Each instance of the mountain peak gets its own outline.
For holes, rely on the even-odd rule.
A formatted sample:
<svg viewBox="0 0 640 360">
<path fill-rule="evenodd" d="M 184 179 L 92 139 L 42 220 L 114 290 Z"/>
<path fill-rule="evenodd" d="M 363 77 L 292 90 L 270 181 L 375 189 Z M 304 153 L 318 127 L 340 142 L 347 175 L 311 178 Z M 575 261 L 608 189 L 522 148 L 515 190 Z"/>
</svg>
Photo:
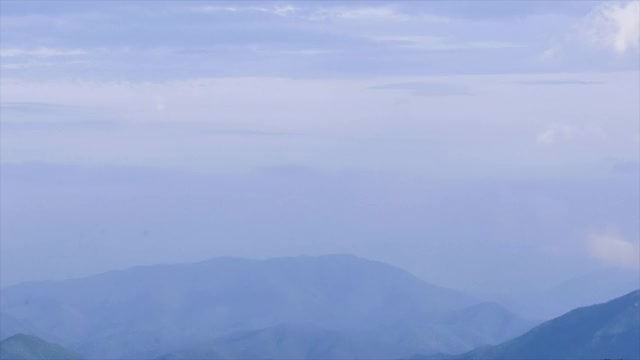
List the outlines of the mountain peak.
<svg viewBox="0 0 640 360">
<path fill-rule="evenodd" d="M 82 359 L 81 355 L 64 348 L 59 345 L 48 342 L 35 336 L 20 333 L 9 337 L 0 343 L 0 359 L 7 360 L 78 360 Z"/>
<path fill-rule="evenodd" d="M 640 289 L 604 303 L 575 309 L 559 317 L 546 322 L 538 326 L 521 336 L 497 346 L 476 350 L 460 357 L 466 359 L 494 359 L 498 358 L 521 359 L 574 359 L 607 358 L 636 359 L 640 358 Z"/>
</svg>

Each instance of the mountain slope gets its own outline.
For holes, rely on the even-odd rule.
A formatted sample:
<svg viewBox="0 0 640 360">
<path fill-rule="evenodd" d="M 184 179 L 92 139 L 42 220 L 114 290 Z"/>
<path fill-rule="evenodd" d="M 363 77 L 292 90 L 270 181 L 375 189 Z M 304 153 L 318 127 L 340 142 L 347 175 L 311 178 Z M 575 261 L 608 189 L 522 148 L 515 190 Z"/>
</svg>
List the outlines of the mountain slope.
<svg viewBox="0 0 640 360">
<path fill-rule="evenodd" d="M 515 310 L 520 314 L 532 319 L 550 320 L 576 308 L 602 303 L 630 292 L 640 287 L 640 274 L 637 270 L 623 269 L 605 269 L 570 279 L 562 282 L 542 292 L 521 294 L 503 297 L 500 302 Z"/>
<path fill-rule="evenodd" d="M 76 360 L 83 359 L 80 355 L 55 344 L 47 342 L 37 337 L 23 334 L 16 334 L 0 342 L 0 359 L 5 360 Z"/>
<path fill-rule="evenodd" d="M 497 346 L 478 349 L 454 358 L 467 359 L 602 359 L 606 358 L 627 359 L 640 359 L 640 289 L 633 292 L 605 303 L 576 309 L 557 318 L 544 323 L 521 336 Z"/>
<path fill-rule="evenodd" d="M 12 316 L 4 313 L 0 313 L 0 341 L 4 340 L 9 337 L 16 334 L 25 334 L 34 335 L 35 329 L 31 326 L 27 322 L 19 320 Z"/>
<path fill-rule="evenodd" d="M 173 352 L 157 359 L 158 360 L 205 359 L 209 360 L 220 359 L 339 359 L 349 358 L 356 359 L 361 358 L 376 359 L 376 350 L 381 348 L 374 342 L 363 341 L 356 336 L 348 335 L 335 331 L 323 329 L 312 325 L 294 324 L 281 324 L 276 326 L 263 329 L 248 331 L 242 331 L 215 339 L 211 343 L 194 346 L 187 350 Z"/>
<path fill-rule="evenodd" d="M 524 333 L 534 327 L 535 323 L 531 321 L 524 320 L 498 304 L 488 302 L 474 305 L 452 313 L 447 316 L 439 323 L 442 328 L 451 329 L 451 331 L 459 336 L 461 340 L 471 341 L 475 344 L 496 345 L 500 343 L 511 339 Z"/>
<path fill-rule="evenodd" d="M 472 335 L 460 324 L 443 324 L 443 319 L 476 303 L 474 299 L 452 290 L 430 285 L 393 266 L 346 255 L 282 258 L 259 260 L 220 258 L 193 264 L 146 266 L 67 281 L 29 283 L 6 288 L 0 294 L 0 310 L 45 332 L 61 336 L 60 343 L 89 356 L 116 358 L 157 357 L 193 344 L 205 343 L 230 334 L 269 328 L 282 324 L 306 324 L 343 334 L 363 334 L 366 338 L 387 344 L 387 355 L 394 356 L 437 351 L 455 352 L 469 350 L 482 344 L 499 342 L 518 333 L 505 334 L 499 329 L 482 337 Z"/>
<path fill-rule="evenodd" d="M 192 360 L 196 359 L 201 360 L 227 360 L 219 354 L 219 352 L 211 346 L 203 345 L 195 346 L 189 349 L 183 350 L 173 351 L 164 355 L 155 358 L 154 360 Z"/>
</svg>

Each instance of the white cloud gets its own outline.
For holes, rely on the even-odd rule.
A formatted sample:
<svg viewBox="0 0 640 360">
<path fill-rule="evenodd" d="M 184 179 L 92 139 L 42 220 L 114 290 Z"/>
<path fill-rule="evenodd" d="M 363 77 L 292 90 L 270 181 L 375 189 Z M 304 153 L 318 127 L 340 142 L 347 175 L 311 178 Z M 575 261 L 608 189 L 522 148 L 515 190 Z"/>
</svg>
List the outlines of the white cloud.
<svg viewBox="0 0 640 360">
<path fill-rule="evenodd" d="M 329 54 L 337 52 L 336 50 L 328 49 L 320 49 L 310 48 L 309 49 L 305 49 L 283 50 L 271 50 L 273 51 L 277 51 L 284 54 L 301 55 L 307 56 L 324 55 Z"/>
<path fill-rule="evenodd" d="M 415 20 L 423 22 L 441 23 L 451 21 L 446 17 L 427 14 L 410 14 L 403 12 L 392 6 L 343 6 L 310 8 L 304 9 L 289 5 L 265 6 L 231 6 L 205 5 L 205 6 L 190 7 L 190 11 L 202 13 L 245 13 L 258 12 L 271 14 L 281 16 L 296 16 L 301 19 L 318 21 L 331 20 L 376 21 L 385 21 L 402 22 L 411 20 Z"/>
<path fill-rule="evenodd" d="M 547 48 L 540 56 L 542 60 L 550 60 L 558 57 L 559 53 L 559 48 L 555 46 L 553 46 L 548 48 Z"/>
<path fill-rule="evenodd" d="M 194 12 L 208 13 L 227 12 L 239 12 L 241 9 L 237 7 L 229 6 L 207 5 L 205 6 L 191 7 L 190 10 Z"/>
<path fill-rule="evenodd" d="M 345 7 L 323 8 L 316 12 L 312 17 L 314 19 L 321 20 L 331 18 L 354 20 L 380 20 L 405 21 L 410 19 L 410 16 L 395 9 L 395 8 L 387 6 L 380 6 L 376 7 Z"/>
<path fill-rule="evenodd" d="M 85 55 L 88 53 L 82 49 L 59 49 L 53 48 L 41 47 L 39 48 L 30 49 L 16 48 L 6 48 L 0 49 L 0 57 L 33 57 L 44 58 L 64 56 L 76 56 Z"/>
<path fill-rule="evenodd" d="M 451 22 L 451 18 L 444 16 L 434 15 L 426 13 L 409 13 L 401 10 L 393 6 L 361 6 L 323 7 L 313 10 L 306 18 L 310 20 L 330 20 L 334 19 L 341 20 L 368 21 L 375 21 L 398 22 L 414 21 L 424 23 L 447 23 Z"/>
<path fill-rule="evenodd" d="M 536 141 L 540 144 L 549 145 L 568 142 L 576 140 L 591 140 L 604 138 L 606 135 L 605 131 L 600 127 L 591 125 L 583 126 L 578 126 L 563 124 L 555 124 L 550 126 L 536 135 Z"/>
<path fill-rule="evenodd" d="M 229 12 L 233 13 L 246 12 L 255 12 L 264 13 L 281 16 L 286 16 L 290 15 L 294 13 L 298 10 L 296 7 L 289 5 L 279 5 L 267 7 L 251 6 L 226 6 L 208 5 L 203 6 L 193 7 L 190 9 L 195 12 L 206 13 L 212 13 Z"/>
<path fill-rule="evenodd" d="M 521 46 L 515 43 L 491 41 L 454 42 L 444 37 L 430 36 L 385 36 L 383 37 L 375 37 L 374 40 L 386 43 L 400 47 L 421 50 L 439 51 L 458 50 L 489 49 L 503 49 L 519 47 Z"/>
<path fill-rule="evenodd" d="M 632 1 L 625 3 L 609 2 L 596 7 L 586 18 L 582 27 L 588 41 L 593 45 L 598 47 L 610 49 L 618 53 L 622 54 L 635 49 L 637 51 L 640 47 L 640 2 L 636 1 Z"/>
<path fill-rule="evenodd" d="M 587 244 L 590 255 L 607 264 L 619 267 L 636 269 L 640 267 L 640 249 L 637 244 L 631 242 L 610 234 L 594 234 L 590 236 Z"/>
<path fill-rule="evenodd" d="M 91 61 L 76 60 L 71 61 L 39 61 L 5 62 L 0 63 L 0 69 L 11 70 L 22 70 L 27 69 L 38 68 L 62 66 L 70 66 L 91 64 Z"/>
</svg>

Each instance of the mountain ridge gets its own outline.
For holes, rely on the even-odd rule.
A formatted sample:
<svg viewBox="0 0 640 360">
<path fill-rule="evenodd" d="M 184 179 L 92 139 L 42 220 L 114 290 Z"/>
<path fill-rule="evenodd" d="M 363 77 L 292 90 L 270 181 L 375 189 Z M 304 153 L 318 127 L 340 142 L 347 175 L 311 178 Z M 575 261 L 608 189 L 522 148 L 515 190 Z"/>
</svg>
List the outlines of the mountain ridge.
<svg viewBox="0 0 640 360">
<path fill-rule="evenodd" d="M 15 285 L 0 291 L 0 310 L 49 333 L 60 334 L 60 343 L 88 356 L 108 356 L 113 358 L 156 357 L 184 347 L 189 344 L 209 341 L 233 333 L 269 328 L 282 324 L 306 323 L 343 334 L 362 334 L 368 339 L 394 338 L 385 351 L 388 356 L 396 357 L 419 351 L 469 350 L 481 343 L 497 343 L 517 333 L 505 334 L 496 327 L 486 329 L 487 336 L 478 337 L 479 331 L 469 334 L 444 321 L 448 315 L 476 304 L 477 300 L 460 292 L 428 284 L 409 273 L 394 266 L 349 255 L 329 255 L 265 259 L 216 258 L 191 264 L 145 266 L 110 272 L 73 280 Z M 528 326 L 525 321 L 514 316 L 514 321 Z"/>
<path fill-rule="evenodd" d="M 38 337 L 24 334 L 16 334 L 0 342 L 0 359 L 5 360 L 83 360 L 82 356 L 57 344 L 46 341 Z"/>
<path fill-rule="evenodd" d="M 494 346 L 486 346 L 458 355 L 437 354 L 429 356 L 415 357 L 415 359 L 450 360 L 498 360 L 507 359 L 511 360 L 594 359 L 640 359 L 640 290 L 636 290 L 627 294 L 604 303 L 577 308 L 549 321 L 544 322 L 525 333 L 501 344 Z"/>
</svg>

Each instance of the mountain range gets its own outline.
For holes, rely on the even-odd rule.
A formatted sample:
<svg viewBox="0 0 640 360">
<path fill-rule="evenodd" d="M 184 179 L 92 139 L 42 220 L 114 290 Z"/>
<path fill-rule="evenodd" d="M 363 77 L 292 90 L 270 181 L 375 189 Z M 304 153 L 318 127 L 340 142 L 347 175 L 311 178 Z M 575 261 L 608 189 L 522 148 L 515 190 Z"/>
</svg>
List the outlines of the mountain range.
<svg viewBox="0 0 640 360">
<path fill-rule="evenodd" d="M 183 359 L 195 351 L 222 357 L 247 357 L 308 358 L 397 358 L 417 353 L 464 352 L 486 344 L 494 345 L 521 334 L 536 324 L 518 317 L 499 305 L 481 302 L 463 293 L 429 284 L 396 267 L 348 255 L 315 256 L 256 260 L 220 258 L 193 264 L 145 266 L 71 280 L 27 283 L 3 289 L 0 293 L 0 311 L 8 320 L 0 323 L 3 338 L 21 332 L 43 337 L 91 358 L 129 359 L 134 358 L 152 358 Z"/>
<path fill-rule="evenodd" d="M 536 327 L 520 336 L 496 346 L 486 346 L 458 355 L 437 354 L 411 357 L 414 360 L 518 360 L 533 359 L 540 360 L 565 359 L 569 360 L 596 359 L 640 359 L 640 289 L 626 295 L 601 304 L 576 309 Z M 286 359 L 366 359 L 375 358 L 380 348 L 378 343 L 363 341 L 363 337 L 345 337 L 341 333 L 307 325 L 280 325 L 264 329 L 240 332 L 159 356 L 152 360 L 179 360 Z M 18 333 L 0 342 L 0 360 L 80 360 L 81 356 L 72 351 L 33 336 Z"/>
<path fill-rule="evenodd" d="M 605 302 L 613 298 L 640 288 L 640 273 L 635 269 L 623 269 L 609 268 L 565 280 L 543 291 L 536 292 L 509 294 L 505 296 L 491 297 L 518 314 L 530 319 L 550 320 L 576 308 Z"/>
<path fill-rule="evenodd" d="M 543 323 L 520 336 L 496 346 L 487 346 L 459 355 L 444 355 L 418 356 L 413 359 L 450 360 L 525 360 L 534 359 L 539 360 L 570 359 L 616 359 L 635 360 L 640 359 L 640 289 L 605 303 L 575 309 L 559 317 Z"/>
<path fill-rule="evenodd" d="M 20 334 L 16 334 L 0 342 L 0 359 L 5 360 L 81 360 L 82 358 L 79 354 L 64 348 L 56 344 L 50 343 L 34 336 Z"/>
</svg>

